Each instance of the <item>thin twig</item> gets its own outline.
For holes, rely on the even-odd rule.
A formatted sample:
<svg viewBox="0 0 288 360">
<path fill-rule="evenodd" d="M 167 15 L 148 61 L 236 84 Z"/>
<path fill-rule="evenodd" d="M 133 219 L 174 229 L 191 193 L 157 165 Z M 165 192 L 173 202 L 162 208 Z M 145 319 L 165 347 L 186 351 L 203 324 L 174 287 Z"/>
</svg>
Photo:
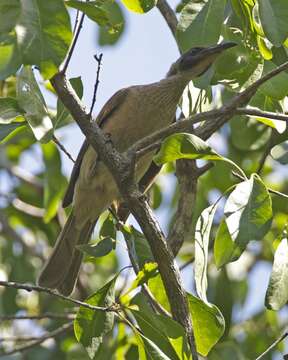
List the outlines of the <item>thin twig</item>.
<svg viewBox="0 0 288 360">
<path fill-rule="evenodd" d="M 258 173 L 256 174 L 260 174 L 263 168 L 273 146 L 273 140 L 272 142 L 273 136 L 273 132 L 272 132 L 269 139 L 268 143 L 267 143 L 261 158 L 259 162 L 259 164 L 256 172 Z"/>
<path fill-rule="evenodd" d="M 242 115 L 246 115 L 258 117 L 268 118 L 281 121 L 288 122 L 288 117 L 287 115 L 270 112 L 264 111 L 258 109 L 250 108 L 238 108 L 236 111 L 237 114 Z"/>
<path fill-rule="evenodd" d="M 288 336 L 288 332 L 287 331 L 273 343 L 269 346 L 267 350 L 263 352 L 260 356 L 259 356 L 254 360 L 258 360 L 262 359 L 273 349 Z"/>
<path fill-rule="evenodd" d="M 279 196 L 284 197 L 288 199 L 288 195 L 280 192 L 276 190 L 272 189 L 268 187 L 267 190 L 272 194 Z M 243 176 L 238 173 L 234 171 L 232 171 L 232 174 L 237 178 L 243 181 L 247 180 L 243 177 Z"/>
<path fill-rule="evenodd" d="M 99 56 L 98 57 L 95 53 L 94 58 L 95 59 L 97 63 L 97 67 L 96 80 L 94 86 L 94 90 L 93 95 L 92 102 L 89 113 L 90 117 L 91 117 L 96 101 L 97 93 L 99 84 L 100 80 L 99 82 L 100 71 L 102 63 L 102 59 L 103 55 L 101 52 Z"/>
<path fill-rule="evenodd" d="M 66 156 L 74 163 L 75 163 L 75 161 L 73 157 L 72 156 L 56 137 L 54 134 L 52 138 L 53 141 Z"/>
<path fill-rule="evenodd" d="M 74 319 L 76 314 L 70 313 L 65 314 L 51 313 L 42 313 L 44 314 L 34 315 L 1 315 L 0 317 L 0 321 L 5 321 L 24 320 L 34 320 L 51 319 L 66 319 L 70 320 Z"/>
<path fill-rule="evenodd" d="M 64 74 L 66 73 L 67 69 L 74 51 L 76 45 L 82 28 L 85 16 L 85 15 L 83 12 L 77 25 L 77 29 L 75 30 L 72 42 L 66 58 L 64 61 L 63 65 L 60 66 L 60 72 Z"/>
<path fill-rule="evenodd" d="M 175 13 L 166 0 L 158 0 L 157 5 L 158 8 L 160 12 L 165 20 L 173 35 L 175 38 L 177 26 L 178 21 L 176 16 Z"/>
<path fill-rule="evenodd" d="M 16 347 L 13 349 L 9 351 L 4 351 L 0 353 L 0 356 L 7 356 L 12 355 L 16 353 L 25 351 L 34 347 L 42 343 L 46 340 L 50 338 L 54 338 L 73 329 L 73 322 L 70 322 L 65 324 L 53 331 L 47 333 L 35 340 L 30 342 L 27 344 Z"/>
<path fill-rule="evenodd" d="M 106 312 L 117 311 L 118 309 L 118 304 L 115 304 L 111 306 L 107 307 L 102 307 L 91 305 L 87 303 L 62 295 L 51 289 L 33 285 L 4 281 L 0 281 L 0 286 L 18 289 L 25 290 L 29 292 L 32 291 L 43 292 L 61 299 L 89 309 L 92 310 L 97 311 L 97 310 Z"/>
</svg>

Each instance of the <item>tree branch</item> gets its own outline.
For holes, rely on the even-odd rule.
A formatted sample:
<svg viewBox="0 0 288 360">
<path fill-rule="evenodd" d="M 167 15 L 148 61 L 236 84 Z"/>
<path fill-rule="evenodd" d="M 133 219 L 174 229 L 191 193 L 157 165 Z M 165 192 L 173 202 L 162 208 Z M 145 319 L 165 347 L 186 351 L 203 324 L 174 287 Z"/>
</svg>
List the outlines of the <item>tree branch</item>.
<svg viewBox="0 0 288 360">
<path fill-rule="evenodd" d="M 47 293 L 48 294 L 61 299 L 89 309 L 92 310 L 96 311 L 96 310 L 100 311 L 109 312 L 117 311 L 119 307 L 118 303 L 109 307 L 104 307 L 94 306 L 84 302 L 62 295 L 51 289 L 33 285 L 4 281 L 0 281 L 0 286 L 12 288 L 17 289 L 25 290 L 29 292 L 34 291 Z"/>
<path fill-rule="evenodd" d="M 160 12 L 165 20 L 173 35 L 175 38 L 178 21 L 174 11 L 172 9 L 166 0 L 158 0 L 157 5 L 158 8 Z"/>
<path fill-rule="evenodd" d="M 242 115 L 246 115 L 251 116 L 268 118 L 282 121 L 287 122 L 288 122 L 288 116 L 286 115 L 271 112 L 263 111 L 255 108 L 251 108 L 249 107 L 247 108 L 238 108 L 236 111 L 237 114 Z"/>
<path fill-rule="evenodd" d="M 61 319 L 72 320 L 75 318 L 76 314 L 70 313 L 65 314 L 51 313 L 42 313 L 44 314 L 34 315 L 1 315 L 0 317 L 0 321 L 5 321 L 24 320 L 41 320 L 46 318 L 49 319 L 57 319 L 57 320 Z"/>
<path fill-rule="evenodd" d="M 269 346 L 267 350 L 263 352 L 260 356 L 259 356 L 254 360 L 260 360 L 262 359 L 273 349 L 288 336 L 288 332 L 286 330 L 286 333 L 285 331 L 283 335 L 278 338 L 275 342 L 270 345 L 272 346 Z"/>
<path fill-rule="evenodd" d="M 198 359 L 188 304 L 186 294 L 181 282 L 179 269 L 175 267 L 173 256 L 171 251 L 167 245 L 166 240 L 156 220 L 153 215 L 149 206 L 133 181 L 134 176 L 134 165 L 135 154 L 121 154 L 116 151 L 111 142 L 107 140 L 102 131 L 96 123 L 90 121 L 90 118 L 80 100 L 77 96 L 71 85 L 63 73 L 58 73 L 51 79 L 51 83 L 59 97 L 76 121 L 89 142 L 94 148 L 110 171 L 119 189 L 120 193 L 140 226 L 150 245 L 154 258 L 158 264 L 159 270 L 171 307 L 173 316 L 185 329 L 190 346 L 192 354 L 194 360 Z"/>
<path fill-rule="evenodd" d="M 53 331 L 47 333 L 35 340 L 30 342 L 27 344 L 16 347 L 10 351 L 2 352 L 1 351 L 0 356 L 7 356 L 12 355 L 16 353 L 25 351 L 43 343 L 46 340 L 50 338 L 54 338 L 69 331 L 73 329 L 73 322 L 70 322 L 65 324 Z"/>
</svg>

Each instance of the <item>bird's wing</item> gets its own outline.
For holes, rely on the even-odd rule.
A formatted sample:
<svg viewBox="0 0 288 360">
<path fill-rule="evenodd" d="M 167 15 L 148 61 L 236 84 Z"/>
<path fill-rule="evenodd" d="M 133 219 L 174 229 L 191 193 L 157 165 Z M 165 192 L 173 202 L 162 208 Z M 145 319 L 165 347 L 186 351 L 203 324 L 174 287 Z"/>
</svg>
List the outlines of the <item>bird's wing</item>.
<svg viewBox="0 0 288 360">
<path fill-rule="evenodd" d="M 114 113 L 114 111 L 118 109 L 124 101 L 129 91 L 129 88 L 124 88 L 115 93 L 106 103 L 103 107 L 98 116 L 96 120 L 99 126 L 103 128 L 107 119 Z M 89 142 L 85 139 L 84 143 L 83 143 L 73 168 L 68 186 L 62 204 L 64 208 L 68 206 L 72 203 L 73 199 L 75 185 L 78 178 L 83 158 L 89 146 Z"/>
</svg>

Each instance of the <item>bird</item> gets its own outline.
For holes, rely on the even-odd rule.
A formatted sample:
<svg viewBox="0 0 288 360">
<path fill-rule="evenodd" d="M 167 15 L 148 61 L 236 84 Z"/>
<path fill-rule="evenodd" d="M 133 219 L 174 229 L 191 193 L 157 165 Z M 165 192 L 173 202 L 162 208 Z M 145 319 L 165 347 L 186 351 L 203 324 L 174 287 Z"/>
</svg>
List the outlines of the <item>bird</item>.
<svg viewBox="0 0 288 360">
<path fill-rule="evenodd" d="M 137 85 L 121 89 L 112 96 L 104 106 L 95 120 L 112 142 L 117 151 L 124 152 L 139 140 L 169 125 L 173 122 L 178 104 L 185 87 L 189 82 L 205 73 L 219 56 L 226 50 L 238 44 L 231 42 L 223 42 L 214 46 L 192 48 L 180 56 L 176 62 L 172 64 L 165 78 L 157 82 L 145 85 Z M 53 250 L 38 278 L 38 285 L 44 287 L 55 289 L 60 293 L 67 296 L 72 292 L 78 277 L 83 255 L 77 246 L 88 243 L 98 218 L 103 211 L 107 210 L 112 203 L 121 199 L 117 186 L 111 174 L 92 146 L 85 140 L 81 148 L 73 168 L 67 190 L 62 203 L 63 208 L 72 204 L 72 210 L 62 230 L 59 235 Z M 139 159 L 136 165 L 135 176 L 138 183 L 153 161 L 154 150 Z"/>
</svg>

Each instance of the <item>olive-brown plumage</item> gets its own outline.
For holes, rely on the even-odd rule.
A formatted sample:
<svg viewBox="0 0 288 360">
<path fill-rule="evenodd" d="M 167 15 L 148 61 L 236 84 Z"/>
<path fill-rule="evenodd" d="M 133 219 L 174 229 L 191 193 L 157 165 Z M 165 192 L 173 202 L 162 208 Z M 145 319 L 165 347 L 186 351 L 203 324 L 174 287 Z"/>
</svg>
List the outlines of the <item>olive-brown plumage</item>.
<svg viewBox="0 0 288 360">
<path fill-rule="evenodd" d="M 235 45 L 234 43 L 225 43 L 207 48 L 193 48 L 179 58 L 171 67 L 165 79 L 148 85 L 134 86 L 120 90 L 112 96 L 104 106 L 97 118 L 98 123 L 106 133 L 110 134 L 112 142 L 117 150 L 121 152 L 125 151 L 138 140 L 172 123 L 175 116 L 177 105 L 185 87 L 189 81 L 205 72 L 219 55 L 225 50 Z M 52 253 L 40 275 L 38 281 L 39 285 L 51 288 L 55 288 L 60 292 L 66 295 L 70 294 L 76 282 L 82 258 L 80 251 L 76 249 L 76 245 L 88 243 L 95 224 L 99 215 L 110 206 L 112 202 L 119 199 L 120 195 L 112 176 L 93 148 L 85 141 L 80 151 L 73 169 L 70 182 L 63 203 L 64 208 L 73 202 L 73 209 L 65 225 L 58 238 Z M 136 166 L 136 177 L 138 181 L 142 178 L 151 163 L 154 153 L 152 152 L 140 159 Z"/>
</svg>

